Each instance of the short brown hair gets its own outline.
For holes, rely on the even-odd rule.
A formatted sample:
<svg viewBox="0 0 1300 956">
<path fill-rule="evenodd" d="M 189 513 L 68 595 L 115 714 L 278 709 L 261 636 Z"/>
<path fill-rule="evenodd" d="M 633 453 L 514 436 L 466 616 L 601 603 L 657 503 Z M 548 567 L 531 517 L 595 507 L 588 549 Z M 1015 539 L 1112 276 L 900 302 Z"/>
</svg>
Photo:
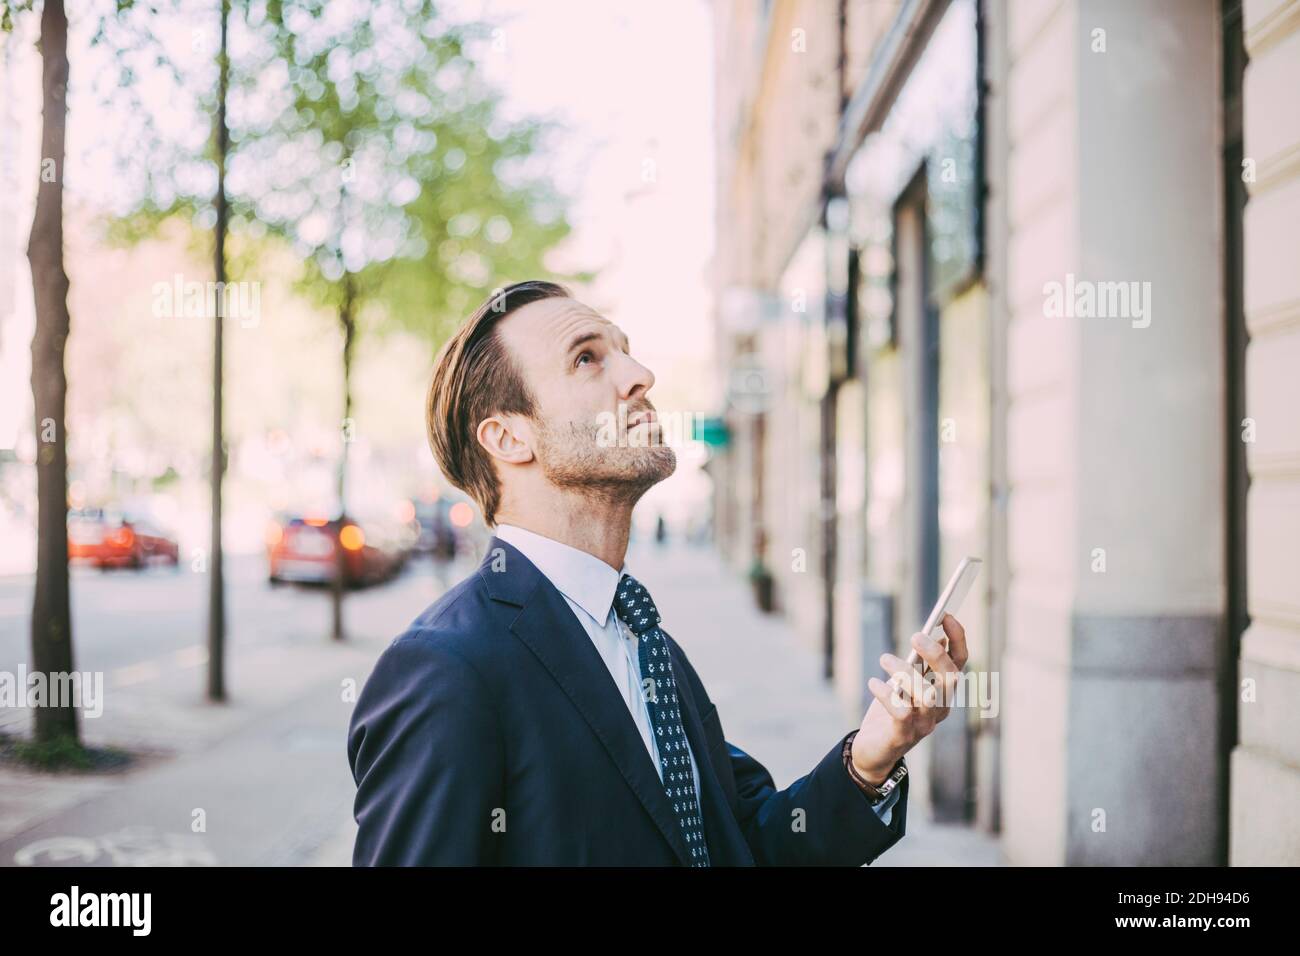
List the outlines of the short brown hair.
<svg viewBox="0 0 1300 956">
<path fill-rule="evenodd" d="M 444 345 L 437 356 L 426 404 L 427 433 L 431 449 L 447 480 L 476 500 L 488 525 L 493 527 L 502 489 L 492 461 L 475 436 L 480 422 L 494 414 L 534 415 L 535 401 L 498 332 L 499 321 L 526 305 L 543 299 L 572 296 L 563 286 L 548 281 L 532 280 L 509 285 L 486 299 Z"/>
</svg>

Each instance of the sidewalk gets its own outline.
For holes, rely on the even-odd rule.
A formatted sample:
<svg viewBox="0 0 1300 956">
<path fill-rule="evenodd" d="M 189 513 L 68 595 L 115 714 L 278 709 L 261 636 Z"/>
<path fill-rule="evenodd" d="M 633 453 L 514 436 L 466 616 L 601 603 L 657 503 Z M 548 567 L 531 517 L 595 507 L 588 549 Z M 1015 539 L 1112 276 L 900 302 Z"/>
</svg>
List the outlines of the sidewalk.
<svg viewBox="0 0 1300 956">
<path fill-rule="evenodd" d="M 820 675 L 821 661 L 800 643 L 782 616 L 759 613 L 743 579 L 725 568 L 712 549 L 671 546 L 661 549 L 648 542 L 635 544 L 627 556 L 627 567 L 651 590 L 666 629 L 686 651 L 717 707 L 727 739 L 756 757 L 770 770 L 778 787 L 785 787 L 809 771 L 837 739 L 859 724 L 862 715 L 849 715 Z M 933 823 L 912 802 L 904 838 L 881 857 L 873 866 L 992 866 L 1001 863 L 997 839 L 973 827 Z"/>
</svg>

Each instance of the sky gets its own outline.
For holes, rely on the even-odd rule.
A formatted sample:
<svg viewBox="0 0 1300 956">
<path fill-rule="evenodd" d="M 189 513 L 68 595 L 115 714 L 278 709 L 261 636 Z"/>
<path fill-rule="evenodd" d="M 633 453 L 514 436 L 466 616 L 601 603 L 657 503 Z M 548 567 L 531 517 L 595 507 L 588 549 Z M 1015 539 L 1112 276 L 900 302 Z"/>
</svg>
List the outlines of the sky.
<svg viewBox="0 0 1300 956">
<path fill-rule="evenodd" d="M 712 347 L 708 269 L 713 243 L 713 160 L 710 10 L 705 0 L 670 0 L 655 4 L 590 0 L 565 0 L 542 4 L 518 0 L 467 0 L 454 6 L 487 23 L 499 24 L 498 48 L 484 63 L 511 103 L 535 115 L 552 116 L 574 130 L 564 145 L 561 186 L 575 197 L 575 239 L 564 260 L 578 267 L 601 267 L 591 303 L 628 332 L 634 351 L 656 372 L 660 393 L 704 411 L 710 395 L 699 384 Z"/>
</svg>

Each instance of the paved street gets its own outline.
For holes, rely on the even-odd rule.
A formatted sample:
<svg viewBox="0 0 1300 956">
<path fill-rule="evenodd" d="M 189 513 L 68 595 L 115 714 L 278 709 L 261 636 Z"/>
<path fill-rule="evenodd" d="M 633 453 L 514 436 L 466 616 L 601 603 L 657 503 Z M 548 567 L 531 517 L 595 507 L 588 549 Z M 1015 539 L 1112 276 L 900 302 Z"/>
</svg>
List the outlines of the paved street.
<svg viewBox="0 0 1300 956">
<path fill-rule="evenodd" d="M 419 562 L 390 584 L 348 595 L 349 640 L 344 646 L 328 642 L 328 595 L 325 591 L 267 587 L 259 559 L 230 563 L 229 704 L 214 706 L 202 702 L 204 577 L 184 571 L 108 574 L 76 570 L 74 581 L 76 669 L 105 672 L 105 715 L 83 722 L 86 741 L 129 748 L 143 755 L 128 772 L 49 776 L 0 767 L 0 865 L 51 864 L 348 865 L 351 853 L 353 788 L 343 747 L 351 704 L 341 692 L 347 679 L 360 686 L 383 646 L 441 591 L 429 564 Z M 819 675 L 819 660 L 790 634 L 781 618 L 757 614 L 742 580 L 723 570 L 710 550 L 642 545 L 629 553 L 628 566 L 652 588 L 667 628 L 686 649 L 717 704 L 728 739 L 762 760 L 782 787 L 809 770 L 833 742 L 861 719 L 845 713 Z M 997 863 L 996 841 L 963 827 L 935 827 L 915 813 L 905 839 L 875 864 Z M 28 579 L 0 579 L 0 669 L 14 670 L 26 660 Z M 27 731 L 28 712 L 0 710 L 0 729 Z"/>
<path fill-rule="evenodd" d="M 329 594 L 323 589 L 269 588 L 260 559 L 246 557 L 229 562 L 228 704 L 204 703 L 206 579 L 201 575 L 166 570 L 104 574 L 76 568 L 73 577 L 76 670 L 104 672 L 106 702 L 103 717 L 82 720 L 86 742 L 127 748 L 142 755 L 130 771 L 116 774 L 52 775 L 0 769 L 0 864 L 82 862 L 104 865 L 147 862 L 259 865 L 320 862 L 346 864 L 350 859 L 350 805 L 353 788 L 343 747 L 352 703 L 343 699 L 344 680 L 359 688 L 381 648 L 442 591 L 428 562 L 413 563 L 404 575 L 386 585 L 348 594 L 345 613 L 350 640 L 341 646 L 329 641 Z M 0 581 L 0 668 L 13 671 L 26 660 L 28 579 Z M 28 711 L 0 710 L 0 729 L 27 732 Z M 196 811 L 201 811 L 205 832 L 193 833 Z"/>
</svg>

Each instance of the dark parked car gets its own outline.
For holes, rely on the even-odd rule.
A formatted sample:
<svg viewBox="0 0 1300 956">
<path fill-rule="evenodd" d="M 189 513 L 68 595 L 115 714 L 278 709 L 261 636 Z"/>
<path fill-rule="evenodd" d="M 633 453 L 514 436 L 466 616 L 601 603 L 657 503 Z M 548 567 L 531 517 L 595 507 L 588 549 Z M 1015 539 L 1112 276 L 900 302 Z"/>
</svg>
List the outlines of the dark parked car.
<svg viewBox="0 0 1300 956">
<path fill-rule="evenodd" d="M 455 557 L 458 543 L 458 534 L 450 518 L 450 512 L 453 502 L 445 497 L 432 501 L 416 500 L 412 502 L 419 533 L 416 550 L 442 560 L 450 560 Z"/>
</svg>

